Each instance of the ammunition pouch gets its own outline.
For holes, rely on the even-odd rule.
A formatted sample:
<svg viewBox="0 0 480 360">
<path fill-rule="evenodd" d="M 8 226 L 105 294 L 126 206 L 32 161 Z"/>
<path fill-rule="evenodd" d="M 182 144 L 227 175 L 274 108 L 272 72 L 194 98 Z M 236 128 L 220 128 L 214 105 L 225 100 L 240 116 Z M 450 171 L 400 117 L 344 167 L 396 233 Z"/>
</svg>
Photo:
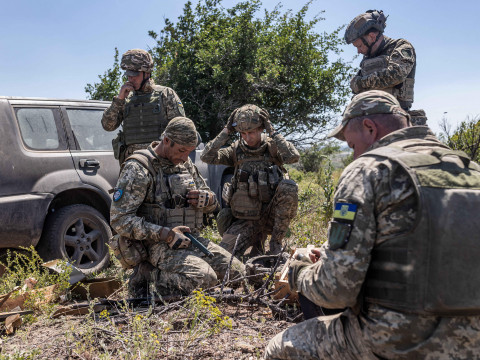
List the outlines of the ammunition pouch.
<svg viewBox="0 0 480 360">
<path fill-rule="evenodd" d="M 141 241 L 133 240 L 116 234 L 109 240 L 109 244 L 113 251 L 115 256 L 119 261 L 123 269 L 131 269 L 140 263 L 146 260 L 148 256 L 147 251 L 144 245 Z"/>
<path fill-rule="evenodd" d="M 270 187 L 268 181 L 268 175 L 266 171 L 259 171 L 258 174 L 258 195 L 261 202 L 266 203 L 270 202 L 272 198 L 272 193 L 271 195 Z"/>
<path fill-rule="evenodd" d="M 127 147 L 126 143 L 125 142 L 124 134 L 120 129 L 116 136 L 112 141 L 112 145 L 115 159 L 119 160 L 120 163 L 123 163 L 125 159 L 125 154 Z"/>
<path fill-rule="evenodd" d="M 222 198 L 228 206 L 229 202 L 230 203 L 233 193 L 233 187 L 231 183 L 230 182 L 226 182 L 223 187 L 222 192 Z"/>
<path fill-rule="evenodd" d="M 415 79 L 413 78 L 406 78 L 399 88 L 397 97 L 399 101 L 404 101 L 410 103 L 412 103 L 414 99 L 414 87 Z"/>
<path fill-rule="evenodd" d="M 232 211 L 233 216 L 239 219 L 255 220 L 259 220 L 261 216 L 262 203 L 258 197 L 251 197 L 249 194 L 248 182 L 237 182 L 237 188 L 232 197 L 230 203 Z"/>
<path fill-rule="evenodd" d="M 186 226 L 193 230 L 202 228 L 203 224 L 203 212 L 196 209 L 192 207 L 186 207 L 188 208 L 183 208 L 165 209 L 166 215 L 166 227 L 173 228 L 179 226 Z"/>
</svg>

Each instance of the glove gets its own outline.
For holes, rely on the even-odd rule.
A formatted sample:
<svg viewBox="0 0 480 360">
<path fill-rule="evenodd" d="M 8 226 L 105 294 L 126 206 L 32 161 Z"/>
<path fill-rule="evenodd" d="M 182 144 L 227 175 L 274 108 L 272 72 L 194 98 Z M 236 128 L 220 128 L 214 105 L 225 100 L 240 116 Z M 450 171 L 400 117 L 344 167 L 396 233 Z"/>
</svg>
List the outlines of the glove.
<svg viewBox="0 0 480 360">
<path fill-rule="evenodd" d="M 177 226 L 170 230 L 169 230 L 167 234 L 166 232 L 167 228 L 162 229 L 161 236 L 161 240 L 165 241 L 171 249 L 178 249 L 190 247 L 191 241 L 182 233 L 186 232 L 190 232 L 190 228 L 186 226 Z"/>
<path fill-rule="evenodd" d="M 199 194 L 198 195 L 198 202 L 196 206 L 198 209 L 211 205 L 216 201 L 216 197 L 215 194 L 207 190 L 198 190 Z"/>
<path fill-rule="evenodd" d="M 272 125 L 270 121 L 268 112 L 262 109 L 259 114 L 259 117 L 262 121 L 264 127 L 267 133 L 270 135 L 274 133 L 274 130 Z"/>
<path fill-rule="evenodd" d="M 238 110 L 239 109 L 235 109 L 229 117 L 227 121 L 226 127 L 229 133 L 232 133 L 236 131 L 233 124 L 234 120 L 234 118 Z"/>
<path fill-rule="evenodd" d="M 288 272 L 288 280 L 289 286 L 292 291 L 298 291 L 297 285 L 297 281 L 300 273 L 302 269 L 312 264 L 310 260 L 307 256 L 301 255 L 303 256 L 299 256 L 300 260 L 293 260 L 290 264 Z"/>
</svg>

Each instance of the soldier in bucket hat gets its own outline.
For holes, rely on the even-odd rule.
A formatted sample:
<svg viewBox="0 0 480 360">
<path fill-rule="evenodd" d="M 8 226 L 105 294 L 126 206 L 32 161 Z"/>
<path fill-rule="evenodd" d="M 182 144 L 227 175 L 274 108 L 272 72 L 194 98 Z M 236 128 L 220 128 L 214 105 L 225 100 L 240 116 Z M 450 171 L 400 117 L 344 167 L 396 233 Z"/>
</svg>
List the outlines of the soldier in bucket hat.
<svg viewBox="0 0 480 360">
<path fill-rule="evenodd" d="M 291 143 L 285 140 L 283 136 L 274 130 L 267 112 L 255 105 L 247 104 L 235 110 L 229 118 L 226 126 L 217 137 L 206 145 L 200 159 L 209 164 L 222 164 L 235 167 L 232 182 L 225 185 L 222 198 L 231 206 L 222 209 L 217 218 L 217 225 L 222 238 L 221 246 L 232 252 L 237 241 L 236 254 L 242 256 L 251 247 L 250 256 L 263 252 L 263 246 L 268 234 L 271 234 L 268 253 L 277 255 L 282 249 L 282 242 L 291 221 L 296 214 L 298 202 L 298 188 L 295 182 L 289 178 L 286 170 L 283 165 L 297 162 L 300 154 Z M 223 147 L 229 138 L 229 133 L 239 131 L 241 138 L 228 147 Z M 264 128 L 268 134 L 263 134 Z"/>
<path fill-rule="evenodd" d="M 136 150 L 145 148 L 153 141 L 158 140 L 168 122 L 176 116 L 185 116 L 183 104 L 173 89 L 155 84 L 151 76 L 154 64 L 152 57 L 147 51 L 140 49 L 132 49 L 122 54 L 121 65 L 128 80 L 121 88 L 118 95 L 113 98 L 112 105 L 104 111 L 102 119 L 102 127 L 108 131 L 113 131 L 123 124 L 123 129 L 113 142 L 115 156 L 121 164 L 131 154 Z"/>
<path fill-rule="evenodd" d="M 124 163 L 114 193 L 111 209 L 111 226 L 117 233 L 110 242 L 117 258 L 125 269 L 135 268 L 129 282 L 129 289 L 134 296 L 147 296 L 148 283 L 153 283 L 157 292 L 163 295 L 174 293 L 188 294 L 195 288 L 209 288 L 216 285 L 218 279 L 223 279 L 232 254 L 212 242 L 198 236 L 203 226 L 203 214 L 213 212 L 218 204 L 215 195 L 208 187 L 188 155 L 197 146 L 197 132 L 194 124 L 189 118 L 177 117 L 168 122 L 160 141 L 154 141 L 147 149 L 135 151 Z M 214 255 L 211 259 L 190 244 L 190 240 L 183 234 L 190 231 Z M 244 265 L 235 259 L 230 273 L 231 278 L 244 274 Z"/>
<path fill-rule="evenodd" d="M 290 265 L 288 276 L 290 288 L 296 290 L 313 303 L 326 309 L 341 309 L 337 314 L 311 318 L 276 335 L 266 347 L 265 359 L 464 359 L 477 358 L 480 347 L 480 283 L 479 244 L 480 223 L 475 215 L 480 207 L 480 166 L 470 160 L 465 153 L 451 150 L 437 139 L 427 126 L 410 126 L 408 115 L 392 94 L 375 90 L 363 92 L 355 96 L 345 110 L 342 123 L 329 135 L 347 142 L 354 151 L 355 160 L 342 173 L 335 194 L 334 214 L 329 227 L 328 242 L 306 256 L 300 256 Z"/>
</svg>

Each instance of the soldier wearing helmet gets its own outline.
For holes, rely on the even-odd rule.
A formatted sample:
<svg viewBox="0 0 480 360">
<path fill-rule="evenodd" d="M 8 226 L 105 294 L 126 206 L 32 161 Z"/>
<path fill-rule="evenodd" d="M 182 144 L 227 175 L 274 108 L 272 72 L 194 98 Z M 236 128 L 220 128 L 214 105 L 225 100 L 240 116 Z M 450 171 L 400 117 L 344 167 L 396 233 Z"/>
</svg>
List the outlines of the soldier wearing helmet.
<svg viewBox="0 0 480 360">
<path fill-rule="evenodd" d="M 289 265 L 288 279 L 290 288 L 296 290 L 317 305 L 327 309 L 339 309 L 335 315 L 313 317 L 276 335 L 266 348 L 264 359 L 373 359 L 478 359 L 480 344 L 478 333 L 480 325 L 480 252 L 479 241 L 480 223 L 474 214 L 480 206 L 480 166 L 469 159 L 465 153 L 452 150 L 440 142 L 427 126 L 410 126 L 407 113 L 392 94 L 375 89 L 356 95 L 345 109 L 342 122 L 329 136 L 344 140 L 354 151 L 355 160 L 343 171 L 335 192 L 333 217 L 330 222 L 327 242 L 307 256 L 299 257 Z"/>
<path fill-rule="evenodd" d="M 185 116 L 183 105 L 178 96 L 173 89 L 155 84 L 151 77 L 154 63 L 152 57 L 147 51 L 140 49 L 132 49 L 122 54 L 121 65 L 128 80 L 121 88 L 118 95 L 113 98 L 112 105 L 105 110 L 102 119 L 102 127 L 108 131 L 113 131 L 123 124 L 123 129 L 114 141 L 114 153 L 120 164 L 136 150 L 144 149 L 153 141 L 158 140 L 169 121 L 178 116 Z"/>
<path fill-rule="evenodd" d="M 299 154 L 295 147 L 280 134 L 274 131 L 267 112 L 257 106 L 249 104 L 236 109 L 230 116 L 225 127 L 216 138 L 207 144 L 201 156 L 202 160 L 209 164 L 222 164 L 234 167 L 234 172 L 231 182 L 224 185 L 222 197 L 230 206 L 222 209 L 217 218 L 217 225 L 222 238 L 220 245 L 231 252 L 235 249 L 235 254 L 244 255 L 250 247 L 249 255 L 254 256 L 263 251 L 267 235 L 271 234 L 268 253 L 278 254 L 282 248 L 282 242 L 292 218 L 296 215 L 298 200 L 298 189 L 296 183 L 290 179 L 283 165 L 298 162 Z M 229 135 L 237 131 L 241 138 L 228 147 L 222 147 L 228 141 Z M 263 133 L 264 128 L 268 134 Z"/>
<path fill-rule="evenodd" d="M 386 26 L 386 17 L 382 11 L 369 10 L 354 18 L 347 27 L 344 38 L 347 44 L 353 44 L 357 49 L 358 53 L 364 55 L 359 71 L 352 79 L 350 84 L 353 93 L 357 94 L 369 90 L 382 90 L 390 93 L 396 97 L 404 110 L 409 111 L 414 100 L 414 88 L 416 64 L 415 48 L 405 39 L 391 39 L 383 34 Z M 412 124 L 417 125 L 425 125 L 427 119 L 423 110 L 412 110 Z"/>
</svg>

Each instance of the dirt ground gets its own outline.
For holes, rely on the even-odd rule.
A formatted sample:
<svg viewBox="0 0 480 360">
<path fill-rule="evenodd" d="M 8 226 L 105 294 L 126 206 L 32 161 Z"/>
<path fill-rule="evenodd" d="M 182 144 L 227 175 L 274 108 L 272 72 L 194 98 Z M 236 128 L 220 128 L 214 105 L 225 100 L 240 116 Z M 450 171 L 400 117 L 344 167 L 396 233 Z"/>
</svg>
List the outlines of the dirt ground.
<svg viewBox="0 0 480 360">
<path fill-rule="evenodd" d="M 14 335 L 2 337 L 0 359 L 7 359 L 175 359 L 260 359 L 269 340 L 276 334 L 294 324 L 280 319 L 272 314 L 271 310 L 265 307 L 242 304 L 224 304 L 215 304 L 223 319 L 227 315 L 231 320 L 231 328 L 221 327 L 217 332 L 211 333 L 212 327 L 219 326 L 213 321 L 208 321 L 208 316 L 201 316 L 194 322 L 191 309 L 187 311 L 185 304 L 165 311 L 161 307 L 152 311 L 145 308 L 123 311 L 109 315 L 102 313 L 74 316 L 66 316 L 55 319 L 44 317 L 30 324 L 24 324 Z"/>
</svg>

